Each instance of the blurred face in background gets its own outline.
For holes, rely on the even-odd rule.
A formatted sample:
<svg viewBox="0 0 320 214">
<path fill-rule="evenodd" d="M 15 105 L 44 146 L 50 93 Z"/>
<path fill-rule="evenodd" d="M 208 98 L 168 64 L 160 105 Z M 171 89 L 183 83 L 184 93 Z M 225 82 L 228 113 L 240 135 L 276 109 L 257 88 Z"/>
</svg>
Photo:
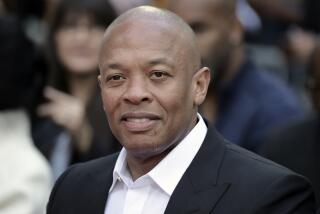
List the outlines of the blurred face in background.
<svg viewBox="0 0 320 214">
<path fill-rule="evenodd" d="M 104 32 L 103 27 L 94 23 L 89 15 L 85 14 L 75 14 L 70 13 L 66 17 L 62 25 L 56 32 L 54 36 L 54 40 L 56 45 L 57 55 L 58 58 L 68 72 L 81 75 L 90 74 L 96 73 L 98 68 L 98 58 L 99 50 L 102 39 Z"/>
<path fill-rule="evenodd" d="M 210 66 L 213 71 L 219 72 L 228 62 L 230 53 L 233 47 L 232 35 L 233 19 L 232 13 L 228 13 L 219 6 L 219 3 L 215 3 L 215 0 L 171 0 L 169 4 L 169 9 L 184 19 L 189 24 L 196 34 L 199 49 L 201 54 L 202 60 L 205 66 Z"/>
</svg>

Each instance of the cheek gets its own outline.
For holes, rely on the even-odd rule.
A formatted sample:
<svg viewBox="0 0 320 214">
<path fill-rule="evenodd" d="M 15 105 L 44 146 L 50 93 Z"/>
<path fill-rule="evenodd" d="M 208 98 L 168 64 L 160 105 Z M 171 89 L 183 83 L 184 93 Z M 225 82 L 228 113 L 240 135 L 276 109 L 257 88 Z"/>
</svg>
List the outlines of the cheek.
<svg viewBox="0 0 320 214">
<path fill-rule="evenodd" d="M 209 58 L 212 56 L 210 56 L 215 50 L 216 49 L 219 42 L 219 35 L 215 32 L 213 32 L 209 31 L 209 32 L 201 34 L 202 35 L 197 35 L 197 40 L 200 53 L 203 58 Z"/>
<path fill-rule="evenodd" d="M 88 66 L 84 65 L 86 66 L 83 65 L 84 61 L 80 62 L 70 51 L 72 47 L 72 41 L 70 41 L 67 39 L 61 36 L 56 39 L 56 51 L 57 57 L 60 62 L 67 70 L 71 71 L 75 71 L 79 70 L 84 69 Z M 96 64 L 98 63 L 97 61 Z"/>
<path fill-rule="evenodd" d="M 66 54 L 67 50 L 65 42 L 60 40 L 56 40 L 56 52 L 57 56 L 61 62 L 64 62 L 65 60 L 68 56 L 68 54 Z"/>
<path fill-rule="evenodd" d="M 164 95 L 162 100 L 160 99 L 159 98 L 161 104 L 161 100 L 162 102 L 165 107 L 168 114 L 172 114 L 172 118 L 183 115 L 185 111 L 185 109 L 189 109 L 193 104 L 191 89 L 191 84 L 181 84 L 180 86 L 168 91 L 167 93 L 163 93 Z M 191 83 L 191 80 L 184 79 L 182 82 Z"/>
</svg>

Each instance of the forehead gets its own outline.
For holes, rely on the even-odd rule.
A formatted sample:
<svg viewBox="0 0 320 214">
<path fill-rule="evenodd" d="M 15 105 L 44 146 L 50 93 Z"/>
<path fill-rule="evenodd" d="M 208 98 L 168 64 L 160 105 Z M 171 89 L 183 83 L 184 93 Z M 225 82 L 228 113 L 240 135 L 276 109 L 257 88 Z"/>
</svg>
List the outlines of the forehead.
<svg viewBox="0 0 320 214">
<path fill-rule="evenodd" d="M 100 61 L 111 60 L 127 54 L 131 54 L 133 53 L 141 58 L 155 57 L 154 54 L 158 57 L 165 58 L 172 58 L 172 60 L 176 60 L 173 58 L 179 57 L 180 53 L 185 49 L 182 41 L 182 37 L 177 29 L 164 23 L 144 20 L 139 20 L 137 21 L 128 21 L 119 25 L 106 34 L 102 47 Z"/>
</svg>

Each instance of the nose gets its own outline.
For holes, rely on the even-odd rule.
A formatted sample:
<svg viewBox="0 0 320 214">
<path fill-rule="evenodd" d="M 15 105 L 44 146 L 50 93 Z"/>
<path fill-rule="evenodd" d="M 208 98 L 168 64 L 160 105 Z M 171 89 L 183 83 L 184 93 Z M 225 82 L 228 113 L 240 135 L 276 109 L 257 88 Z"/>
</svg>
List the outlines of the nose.
<svg viewBox="0 0 320 214">
<path fill-rule="evenodd" d="M 74 40 L 82 41 L 87 39 L 88 37 L 89 39 L 90 33 L 88 27 L 84 26 L 77 26 L 76 28 L 75 26 L 74 32 L 75 30 L 74 36 Z"/>
<path fill-rule="evenodd" d="M 152 94 L 149 89 L 147 82 L 145 81 L 141 78 L 135 78 L 128 82 L 128 86 L 127 86 L 123 96 L 125 102 L 130 103 L 136 105 L 138 105 L 142 103 L 147 103 L 152 101 Z"/>
</svg>

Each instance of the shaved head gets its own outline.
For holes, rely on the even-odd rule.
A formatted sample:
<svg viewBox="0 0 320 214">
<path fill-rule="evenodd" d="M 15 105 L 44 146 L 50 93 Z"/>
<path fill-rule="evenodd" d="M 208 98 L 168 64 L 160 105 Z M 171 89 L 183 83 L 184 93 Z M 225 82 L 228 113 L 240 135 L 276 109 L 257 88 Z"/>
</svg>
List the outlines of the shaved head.
<svg viewBox="0 0 320 214">
<path fill-rule="evenodd" d="M 210 80 L 210 70 L 206 67 L 200 68 L 200 55 L 197 49 L 195 35 L 189 26 L 178 16 L 168 11 L 147 6 L 143 6 L 128 11 L 115 20 L 105 32 L 99 62 L 100 71 L 99 80 L 104 107 L 110 127 L 114 135 L 128 151 L 128 164 L 130 168 L 130 160 L 149 161 L 156 163 L 160 160 L 174 147 L 181 141 L 196 124 L 198 107 L 204 101 Z"/>
<path fill-rule="evenodd" d="M 174 45 L 181 45 L 181 49 L 184 49 L 183 53 L 188 54 L 189 61 L 183 63 L 191 63 L 194 71 L 200 68 L 200 56 L 199 52 L 197 48 L 195 35 L 190 26 L 183 21 L 180 17 L 169 11 L 149 6 L 139 6 L 141 7 L 134 8 L 124 13 L 117 18 L 107 29 L 104 35 L 103 46 L 104 46 L 112 40 L 128 32 L 134 28 L 138 30 L 144 28 L 145 31 L 145 26 L 149 24 L 154 27 L 158 27 L 165 30 L 171 34 L 171 38 L 170 39 Z M 150 28 L 150 31 L 138 32 L 142 34 L 144 33 L 146 34 L 150 33 L 150 38 L 152 34 L 151 32 L 152 28 Z"/>
<path fill-rule="evenodd" d="M 188 31 L 192 31 L 188 26 L 180 17 L 169 11 L 149 6 L 141 6 L 132 9 L 124 13 L 120 16 L 109 26 L 109 30 L 118 25 L 129 20 L 136 19 L 151 19 L 154 21 L 159 21 L 167 24 L 177 28 L 180 30 L 183 30 L 187 32 L 192 34 L 192 32 L 188 32 Z"/>
</svg>

